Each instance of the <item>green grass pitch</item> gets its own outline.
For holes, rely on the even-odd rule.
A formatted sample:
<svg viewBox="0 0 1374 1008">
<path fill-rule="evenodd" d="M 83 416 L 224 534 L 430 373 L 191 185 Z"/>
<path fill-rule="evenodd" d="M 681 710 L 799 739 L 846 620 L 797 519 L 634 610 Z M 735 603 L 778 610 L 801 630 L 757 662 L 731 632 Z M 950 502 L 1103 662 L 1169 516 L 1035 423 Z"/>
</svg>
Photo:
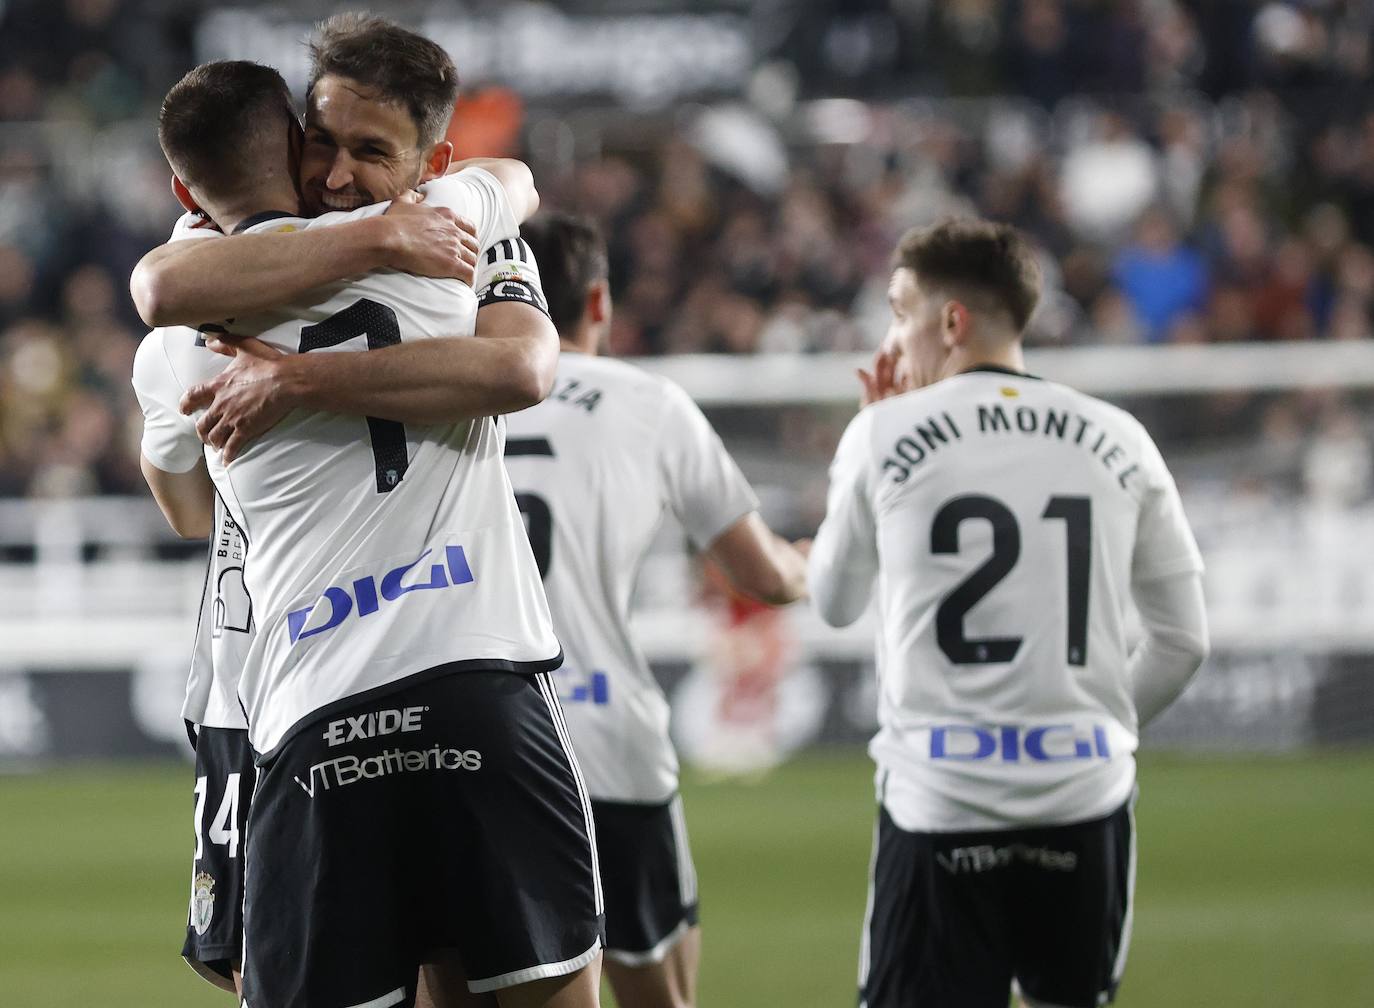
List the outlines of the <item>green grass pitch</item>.
<svg viewBox="0 0 1374 1008">
<path fill-rule="evenodd" d="M 1142 761 L 1138 822 L 1141 844 L 1135 939 L 1119 1006 L 1249 1007 L 1374 1005 L 1374 752 L 1346 752 L 1288 758 L 1149 757 Z M 21 1008 L 232 1005 L 232 999 L 201 982 L 176 957 L 186 910 L 191 797 L 189 767 L 160 765 L 70 769 L 35 775 L 0 776 L 0 1004 Z M 754 783 L 714 782 L 690 776 L 683 788 L 702 890 L 704 957 L 700 1003 L 707 1008 L 852 1006 L 854 978 L 873 809 L 870 766 L 859 752 L 845 751 L 807 756 Z"/>
</svg>

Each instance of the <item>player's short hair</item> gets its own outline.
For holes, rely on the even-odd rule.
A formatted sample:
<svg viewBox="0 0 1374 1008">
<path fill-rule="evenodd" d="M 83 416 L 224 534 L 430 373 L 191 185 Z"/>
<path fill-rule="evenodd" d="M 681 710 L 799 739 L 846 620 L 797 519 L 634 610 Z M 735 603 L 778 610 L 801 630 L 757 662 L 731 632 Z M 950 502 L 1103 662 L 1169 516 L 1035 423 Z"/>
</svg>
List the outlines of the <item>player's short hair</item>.
<svg viewBox="0 0 1374 1008">
<path fill-rule="evenodd" d="M 608 261 L 605 241 L 597 225 L 588 218 L 553 212 L 539 215 L 522 226 L 521 234 L 531 249 L 539 268 L 541 284 L 546 298 L 551 319 L 561 336 L 570 336 L 584 314 L 586 294 L 592 285 L 608 277 Z"/>
<path fill-rule="evenodd" d="M 286 127 L 297 119 L 289 88 L 277 70 L 254 62 L 237 60 L 210 62 L 194 68 L 169 90 L 162 104 L 158 122 L 159 143 L 175 172 L 188 186 L 222 199 L 237 196 L 253 186 L 262 162 L 261 141 L 279 142 Z"/>
<path fill-rule="evenodd" d="M 309 46 L 312 63 L 308 91 L 326 74 L 347 78 L 375 90 L 382 99 L 405 107 L 416 124 L 420 146 L 432 145 L 443 138 L 452 115 L 459 88 L 458 72 L 445 50 L 435 42 L 379 16 L 357 12 L 336 14 L 320 24 Z"/>
<path fill-rule="evenodd" d="M 1006 311 L 1018 332 L 1024 329 L 1040 297 L 1040 271 L 1031 245 L 1018 230 L 1010 225 L 974 218 L 954 218 L 910 230 L 903 235 L 892 257 L 892 269 L 906 268 L 912 270 L 922 284 L 951 290 L 963 296 L 979 300 L 989 307 Z"/>
</svg>

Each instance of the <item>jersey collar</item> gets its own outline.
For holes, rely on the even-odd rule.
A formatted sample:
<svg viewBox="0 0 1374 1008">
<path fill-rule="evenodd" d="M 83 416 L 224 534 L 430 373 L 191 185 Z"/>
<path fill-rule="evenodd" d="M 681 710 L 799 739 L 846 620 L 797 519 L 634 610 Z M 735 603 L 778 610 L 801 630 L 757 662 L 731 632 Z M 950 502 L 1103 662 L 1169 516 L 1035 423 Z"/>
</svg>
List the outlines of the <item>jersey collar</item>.
<svg viewBox="0 0 1374 1008">
<path fill-rule="evenodd" d="M 272 220 L 286 218 L 294 218 L 292 214 L 282 211 L 265 211 L 245 218 L 238 223 L 231 233 L 237 235 L 256 225 Z"/>
<path fill-rule="evenodd" d="M 982 372 L 1000 374 L 1034 380 L 1042 380 L 1039 376 L 994 364 L 981 364 L 964 369 L 960 374 L 978 373 Z"/>
</svg>

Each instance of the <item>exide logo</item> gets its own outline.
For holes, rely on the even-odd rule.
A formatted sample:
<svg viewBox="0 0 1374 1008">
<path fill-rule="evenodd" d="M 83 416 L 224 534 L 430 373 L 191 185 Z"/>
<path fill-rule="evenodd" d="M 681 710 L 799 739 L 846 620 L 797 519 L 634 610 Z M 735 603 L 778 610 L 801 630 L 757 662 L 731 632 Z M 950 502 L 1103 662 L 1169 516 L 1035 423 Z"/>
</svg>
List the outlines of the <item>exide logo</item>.
<svg viewBox="0 0 1374 1008">
<path fill-rule="evenodd" d="M 302 629 L 319 603 L 287 613 L 287 624 L 291 643 L 337 628 L 356 608 L 359 618 L 378 612 L 382 600 L 392 603 L 409 592 L 440 589 L 473 582 L 474 578 L 461 546 L 446 546 L 445 551 L 446 564 L 431 564 L 427 581 L 402 585 L 402 580 L 433 551 L 427 550 L 411 563 L 391 570 L 382 576 L 379 587 L 374 577 L 370 575 L 353 581 L 351 595 L 348 589 L 336 586 L 328 587 L 321 597 L 332 606 L 328 622 L 309 630 Z"/>
<path fill-rule="evenodd" d="M 1092 725 L 1090 738 L 1079 734 L 1073 725 L 1061 724 L 1034 726 L 980 726 L 954 724 L 932 727 L 930 741 L 930 755 L 932 759 L 963 761 L 980 761 L 1000 756 L 1001 762 L 1016 763 L 1024 759 L 1035 762 L 1050 762 L 1110 758 L 1105 729 L 1100 726 Z"/>
</svg>

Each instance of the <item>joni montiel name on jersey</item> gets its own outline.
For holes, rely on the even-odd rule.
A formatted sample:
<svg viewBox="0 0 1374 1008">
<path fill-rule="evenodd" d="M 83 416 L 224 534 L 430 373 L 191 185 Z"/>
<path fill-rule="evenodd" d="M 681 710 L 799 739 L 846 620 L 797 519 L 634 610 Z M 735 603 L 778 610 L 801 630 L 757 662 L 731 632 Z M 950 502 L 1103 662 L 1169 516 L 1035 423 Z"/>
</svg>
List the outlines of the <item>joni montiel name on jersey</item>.
<svg viewBox="0 0 1374 1008">
<path fill-rule="evenodd" d="M 1139 465 L 1128 458 L 1124 449 L 1112 440 L 1107 430 L 1077 412 L 1025 405 L 1011 407 L 996 402 L 976 404 L 976 421 L 965 421 L 962 428 L 947 411 L 914 425 L 911 433 L 900 437 L 894 444 L 882 464 L 884 474 L 894 483 L 904 483 L 919 465 L 939 451 L 965 442 L 965 429 L 986 437 L 1021 436 L 1055 440 L 1076 445 L 1099 459 L 1106 468 L 1115 475 L 1119 485 L 1126 490 L 1128 481 L 1139 469 Z M 1003 394 L 1016 394 L 1013 388 Z"/>
</svg>

